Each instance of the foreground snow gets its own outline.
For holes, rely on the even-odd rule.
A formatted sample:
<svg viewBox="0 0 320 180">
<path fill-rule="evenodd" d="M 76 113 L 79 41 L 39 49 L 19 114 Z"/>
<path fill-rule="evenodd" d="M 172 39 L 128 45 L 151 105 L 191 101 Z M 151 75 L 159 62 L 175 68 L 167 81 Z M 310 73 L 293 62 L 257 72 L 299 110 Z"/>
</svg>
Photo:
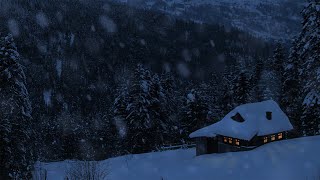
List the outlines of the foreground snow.
<svg viewBox="0 0 320 180">
<path fill-rule="evenodd" d="M 272 179 L 277 180 L 291 179 L 290 180 L 316 179 L 320 178 L 320 136 L 316 136 L 276 142 L 268 144 L 251 151 L 242 152 L 206 155 L 195 157 L 195 149 L 169 151 L 136 155 L 119 157 L 106 160 L 101 163 L 109 172 L 108 179 L 115 180 L 188 180 L 225 179 L 268 180 Z M 65 171 L 68 166 L 68 161 L 63 162 L 45 163 L 44 167 L 48 172 L 48 180 L 63 180 Z"/>
</svg>

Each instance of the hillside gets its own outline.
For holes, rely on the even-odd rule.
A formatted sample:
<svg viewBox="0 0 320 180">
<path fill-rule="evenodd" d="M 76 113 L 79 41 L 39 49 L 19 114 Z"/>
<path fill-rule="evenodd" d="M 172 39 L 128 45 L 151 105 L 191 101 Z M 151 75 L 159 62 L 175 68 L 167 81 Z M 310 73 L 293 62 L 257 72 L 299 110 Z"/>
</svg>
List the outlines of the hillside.
<svg viewBox="0 0 320 180">
<path fill-rule="evenodd" d="M 320 136 L 314 136 L 297 139 L 275 142 L 262 146 L 252 151 L 231 153 L 203 155 L 195 158 L 195 149 L 179 150 L 125 156 L 109 159 L 102 162 L 103 165 L 108 168 L 109 174 L 108 179 L 115 180 L 140 180 L 144 179 L 149 180 L 161 180 L 161 178 L 165 180 L 191 180 L 224 179 L 228 180 L 237 179 L 255 180 L 286 179 L 294 180 L 315 179 L 320 177 L 320 160 L 318 153 L 320 150 Z M 68 166 L 68 161 L 63 162 L 49 163 L 45 163 L 44 167 L 48 172 L 48 180 L 63 180 L 64 172 Z"/>
<path fill-rule="evenodd" d="M 133 6 L 164 12 L 181 18 L 202 22 L 213 23 L 219 23 L 226 26 L 239 28 L 253 35 L 269 40 L 280 40 L 278 39 L 288 40 L 297 34 L 300 28 L 300 21 L 301 21 L 299 13 L 303 6 L 303 0 L 241 0 L 236 1 L 228 0 L 116 0 L 116 1 L 132 5 Z"/>
<path fill-rule="evenodd" d="M 48 160 L 60 160 L 66 158 L 82 158 L 87 156 L 76 152 L 72 147 L 81 144 L 80 140 L 85 139 L 91 144 L 85 152 L 99 159 L 104 159 L 112 154 L 118 154 L 124 148 L 114 149 L 105 149 L 108 140 L 117 141 L 117 133 L 106 134 L 108 128 L 116 132 L 113 122 L 113 116 L 110 112 L 116 98 L 123 90 L 133 82 L 133 74 L 137 64 L 142 63 L 155 73 L 171 72 L 177 86 L 176 90 L 182 97 L 187 89 L 203 82 L 209 83 L 222 77 L 214 79 L 214 75 L 221 76 L 227 64 L 237 62 L 251 68 L 246 68 L 249 77 L 253 70 L 256 59 L 266 59 L 271 56 L 271 45 L 264 42 L 236 29 L 227 29 L 216 24 L 202 24 L 177 19 L 162 13 L 139 9 L 100 0 L 93 0 L 89 2 L 74 0 L 58 0 L 53 2 L 48 0 L 0 0 L 0 6 L 4 9 L 0 13 L 0 31 L 5 33 L 12 32 L 25 68 L 30 96 L 33 106 L 33 119 L 41 140 L 39 150 L 42 158 Z M 103 138 L 105 143 L 100 143 Z"/>
</svg>

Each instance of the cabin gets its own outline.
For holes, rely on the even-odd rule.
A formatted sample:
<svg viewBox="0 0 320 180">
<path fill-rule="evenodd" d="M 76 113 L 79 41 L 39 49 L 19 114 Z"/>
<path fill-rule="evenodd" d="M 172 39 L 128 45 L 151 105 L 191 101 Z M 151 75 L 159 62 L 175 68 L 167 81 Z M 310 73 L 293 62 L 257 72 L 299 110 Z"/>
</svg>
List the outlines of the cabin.
<svg viewBox="0 0 320 180">
<path fill-rule="evenodd" d="M 286 139 L 287 133 L 293 129 L 293 127 L 285 113 L 284 113 L 276 102 L 272 100 L 240 105 L 227 114 L 223 119 L 211 125 L 198 130 L 190 134 L 189 138 L 194 138 L 196 143 L 196 152 L 197 156 L 202 154 L 219 153 L 250 150 L 252 149 L 270 142 Z"/>
</svg>

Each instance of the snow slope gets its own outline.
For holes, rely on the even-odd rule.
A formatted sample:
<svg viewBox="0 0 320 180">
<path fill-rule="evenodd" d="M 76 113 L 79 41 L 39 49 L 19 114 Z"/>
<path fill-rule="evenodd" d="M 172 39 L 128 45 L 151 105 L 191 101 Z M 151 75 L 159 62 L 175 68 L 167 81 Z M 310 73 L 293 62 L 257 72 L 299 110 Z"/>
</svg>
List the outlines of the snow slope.
<svg viewBox="0 0 320 180">
<path fill-rule="evenodd" d="M 212 154 L 195 157 L 195 149 L 179 150 L 143 154 L 127 156 L 123 156 L 106 160 L 102 162 L 110 172 L 108 179 L 113 180 L 161 180 L 162 177 L 165 180 L 218 180 L 222 179 L 231 180 L 235 179 L 256 180 L 302 180 L 307 179 L 312 180 L 320 177 L 320 136 L 306 137 L 297 139 L 274 142 L 260 147 L 254 150 L 245 152 L 239 152 L 219 154 Z M 44 167 L 48 172 L 48 180 L 63 180 L 64 173 L 68 166 L 68 161 L 63 162 L 45 163 Z"/>
<path fill-rule="evenodd" d="M 286 40 L 291 38 L 299 33 L 301 19 L 300 12 L 302 9 L 304 0 L 113 0 L 118 2 L 123 3 L 140 8 L 154 10 L 163 12 L 177 17 L 197 21 L 195 22 L 218 23 L 222 24 L 228 27 L 235 27 L 245 31 L 255 36 L 269 40 L 277 40 L 281 39 Z"/>
</svg>

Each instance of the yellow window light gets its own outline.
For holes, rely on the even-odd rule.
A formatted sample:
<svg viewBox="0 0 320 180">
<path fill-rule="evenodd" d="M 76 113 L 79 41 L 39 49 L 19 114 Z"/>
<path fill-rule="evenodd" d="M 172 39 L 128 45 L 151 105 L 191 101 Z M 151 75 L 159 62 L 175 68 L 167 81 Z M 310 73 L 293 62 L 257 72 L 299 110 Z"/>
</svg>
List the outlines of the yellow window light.
<svg viewBox="0 0 320 180">
<path fill-rule="evenodd" d="M 224 137 L 223 140 L 226 144 L 227 142 L 227 137 Z"/>
<path fill-rule="evenodd" d="M 239 146 L 240 145 L 240 141 L 241 140 L 237 139 L 235 141 L 237 146 L 238 145 Z"/>
<path fill-rule="evenodd" d="M 271 137 L 271 141 L 274 141 L 275 139 L 275 135 L 272 135 Z"/>
</svg>

